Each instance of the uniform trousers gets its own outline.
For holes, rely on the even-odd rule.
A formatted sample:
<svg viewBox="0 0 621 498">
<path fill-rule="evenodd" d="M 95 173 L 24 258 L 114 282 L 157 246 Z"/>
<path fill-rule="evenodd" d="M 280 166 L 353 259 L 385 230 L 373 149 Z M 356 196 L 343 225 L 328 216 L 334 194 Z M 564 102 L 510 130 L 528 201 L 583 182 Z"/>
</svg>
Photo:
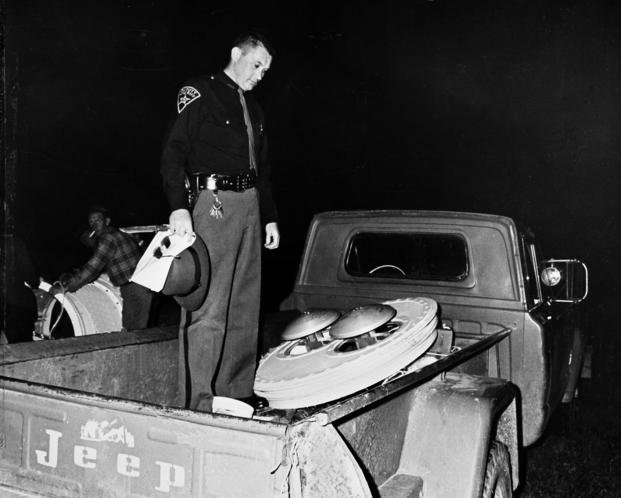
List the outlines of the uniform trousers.
<svg viewBox="0 0 621 498">
<path fill-rule="evenodd" d="M 191 312 L 182 309 L 179 339 L 180 365 L 179 373 L 181 403 L 187 408 L 199 411 L 211 411 L 213 396 L 217 395 L 235 398 L 249 397 L 253 394 L 254 377 L 256 368 L 261 277 L 261 230 L 258 199 L 258 194 L 255 187 L 242 192 L 220 191 L 218 196 L 223 205 L 222 218 L 217 218 L 209 215 L 215 198 L 210 190 L 202 191 L 197 200 L 193 213 L 194 231 L 203 238 L 209 252 L 211 267 L 210 285 L 206 299 L 198 310 Z"/>
<path fill-rule="evenodd" d="M 129 282 L 119 287 L 123 301 L 122 316 L 122 325 L 125 330 L 138 330 L 147 328 L 149 319 L 153 296 L 153 292 L 147 288 L 134 282 Z"/>
</svg>

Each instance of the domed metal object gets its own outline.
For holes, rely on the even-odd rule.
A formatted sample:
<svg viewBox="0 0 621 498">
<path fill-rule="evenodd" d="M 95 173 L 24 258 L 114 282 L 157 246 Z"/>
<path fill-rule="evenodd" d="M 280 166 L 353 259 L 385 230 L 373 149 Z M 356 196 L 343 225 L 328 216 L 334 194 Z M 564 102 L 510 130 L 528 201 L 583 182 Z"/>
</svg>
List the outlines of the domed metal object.
<svg viewBox="0 0 621 498">
<path fill-rule="evenodd" d="M 393 307 L 383 304 L 371 304 L 354 308 L 341 317 L 330 329 L 330 335 L 335 338 L 340 339 L 345 339 L 361 335 L 372 331 L 391 320 L 395 316 L 396 311 Z"/>
<path fill-rule="evenodd" d="M 318 332 L 331 325 L 339 318 L 340 314 L 338 311 L 325 309 L 327 310 L 308 310 L 304 312 L 290 323 L 287 326 L 282 334 L 282 338 L 286 341 L 296 340 Z"/>
</svg>

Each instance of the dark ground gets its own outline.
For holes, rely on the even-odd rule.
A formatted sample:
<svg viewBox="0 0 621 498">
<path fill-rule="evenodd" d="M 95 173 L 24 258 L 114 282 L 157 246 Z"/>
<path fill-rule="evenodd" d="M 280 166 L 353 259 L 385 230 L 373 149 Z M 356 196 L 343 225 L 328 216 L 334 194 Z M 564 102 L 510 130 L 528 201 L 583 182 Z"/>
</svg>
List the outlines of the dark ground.
<svg viewBox="0 0 621 498">
<path fill-rule="evenodd" d="M 621 496 L 621 451 L 619 440 L 621 433 L 621 423 L 619 419 L 619 403 L 602 398 L 592 391 L 592 385 L 589 381 L 583 387 L 586 392 L 581 399 L 577 400 L 571 415 L 563 411 L 557 413 L 544 437 L 535 445 L 525 451 L 525 481 L 517 496 L 526 497 L 572 496 L 577 497 L 612 497 Z M 563 420 L 563 416 L 572 418 L 571 422 Z"/>
</svg>

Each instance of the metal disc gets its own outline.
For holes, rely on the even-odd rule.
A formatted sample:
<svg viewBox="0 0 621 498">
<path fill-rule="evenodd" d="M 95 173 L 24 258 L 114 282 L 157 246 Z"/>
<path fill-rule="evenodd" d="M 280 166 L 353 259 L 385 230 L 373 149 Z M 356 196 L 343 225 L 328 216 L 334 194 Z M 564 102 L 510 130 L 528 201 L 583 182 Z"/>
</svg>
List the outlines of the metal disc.
<svg viewBox="0 0 621 498">
<path fill-rule="evenodd" d="M 286 341 L 295 340 L 317 332 L 333 324 L 339 318 L 340 312 L 333 310 L 309 310 L 304 312 L 290 323 L 287 326 L 282 334 L 282 338 Z"/>
<path fill-rule="evenodd" d="M 393 307 L 383 304 L 371 304 L 354 308 L 341 317 L 330 329 L 330 335 L 335 338 L 340 339 L 344 339 L 354 337 L 372 331 L 391 320 L 395 316 L 396 311 Z"/>
<path fill-rule="evenodd" d="M 430 298 L 418 297 L 383 302 L 397 311 L 391 322 L 397 327 L 377 342 L 356 349 L 342 348 L 346 342 L 357 341 L 358 337 L 332 340 L 322 347 L 305 354 L 292 354 L 288 351 L 296 341 L 284 343 L 263 357 L 259 365 L 255 379 L 254 389 L 257 394 L 268 399 L 271 407 L 285 409 L 317 405 L 349 395 L 383 380 L 409 365 L 423 355 L 436 339 L 437 313 L 437 303 Z M 323 332 L 329 332 L 335 325 Z"/>
</svg>

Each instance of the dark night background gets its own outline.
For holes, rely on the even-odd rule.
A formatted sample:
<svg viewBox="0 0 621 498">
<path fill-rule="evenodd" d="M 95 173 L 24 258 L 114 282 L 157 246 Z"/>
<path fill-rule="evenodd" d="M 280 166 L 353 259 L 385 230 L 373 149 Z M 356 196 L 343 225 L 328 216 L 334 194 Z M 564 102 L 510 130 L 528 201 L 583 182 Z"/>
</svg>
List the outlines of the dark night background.
<svg viewBox="0 0 621 498">
<path fill-rule="evenodd" d="M 313 213 L 331 209 L 378 208 L 436 209 L 487 212 L 514 217 L 533 229 L 546 257 L 575 257 L 584 260 L 590 268 L 591 294 L 585 303 L 587 330 L 593 350 L 593 377 L 585 382 L 573 433 L 552 424 L 550 434 L 528 454 L 527 484 L 522 496 L 564 496 L 560 482 L 575 496 L 620 496 L 621 434 L 617 414 L 619 391 L 619 284 L 621 148 L 621 10 L 615 1 L 503 1 L 414 0 L 407 2 L 253 2 L 134 0 L 55 2 L 28 0 L 4 0 L 5 86 L 7 128 L 5 185 L 9 209 L 7 221 L 27 242 L 48 281 L 86 258 L 75 234 L 84 225 L 87 206 L 97 201 L 112 206 L 116 225 L 166 223 L 168 214 L 158 174 L 160 143 L 180 85 L 192 75 L 219 70 L 226 61 L 234 34 L 248 27 L 260 27 L 270 35 L 278 49 L 271 71 L 255 91 L 267 114 L 275 195 L 281 214 L 282 248 L 265 255 L 265 308 L 274 309 L 291 288 L 308 224 Z M 584 426 L 604 434 L 598 441 Z"/>
</svg>

